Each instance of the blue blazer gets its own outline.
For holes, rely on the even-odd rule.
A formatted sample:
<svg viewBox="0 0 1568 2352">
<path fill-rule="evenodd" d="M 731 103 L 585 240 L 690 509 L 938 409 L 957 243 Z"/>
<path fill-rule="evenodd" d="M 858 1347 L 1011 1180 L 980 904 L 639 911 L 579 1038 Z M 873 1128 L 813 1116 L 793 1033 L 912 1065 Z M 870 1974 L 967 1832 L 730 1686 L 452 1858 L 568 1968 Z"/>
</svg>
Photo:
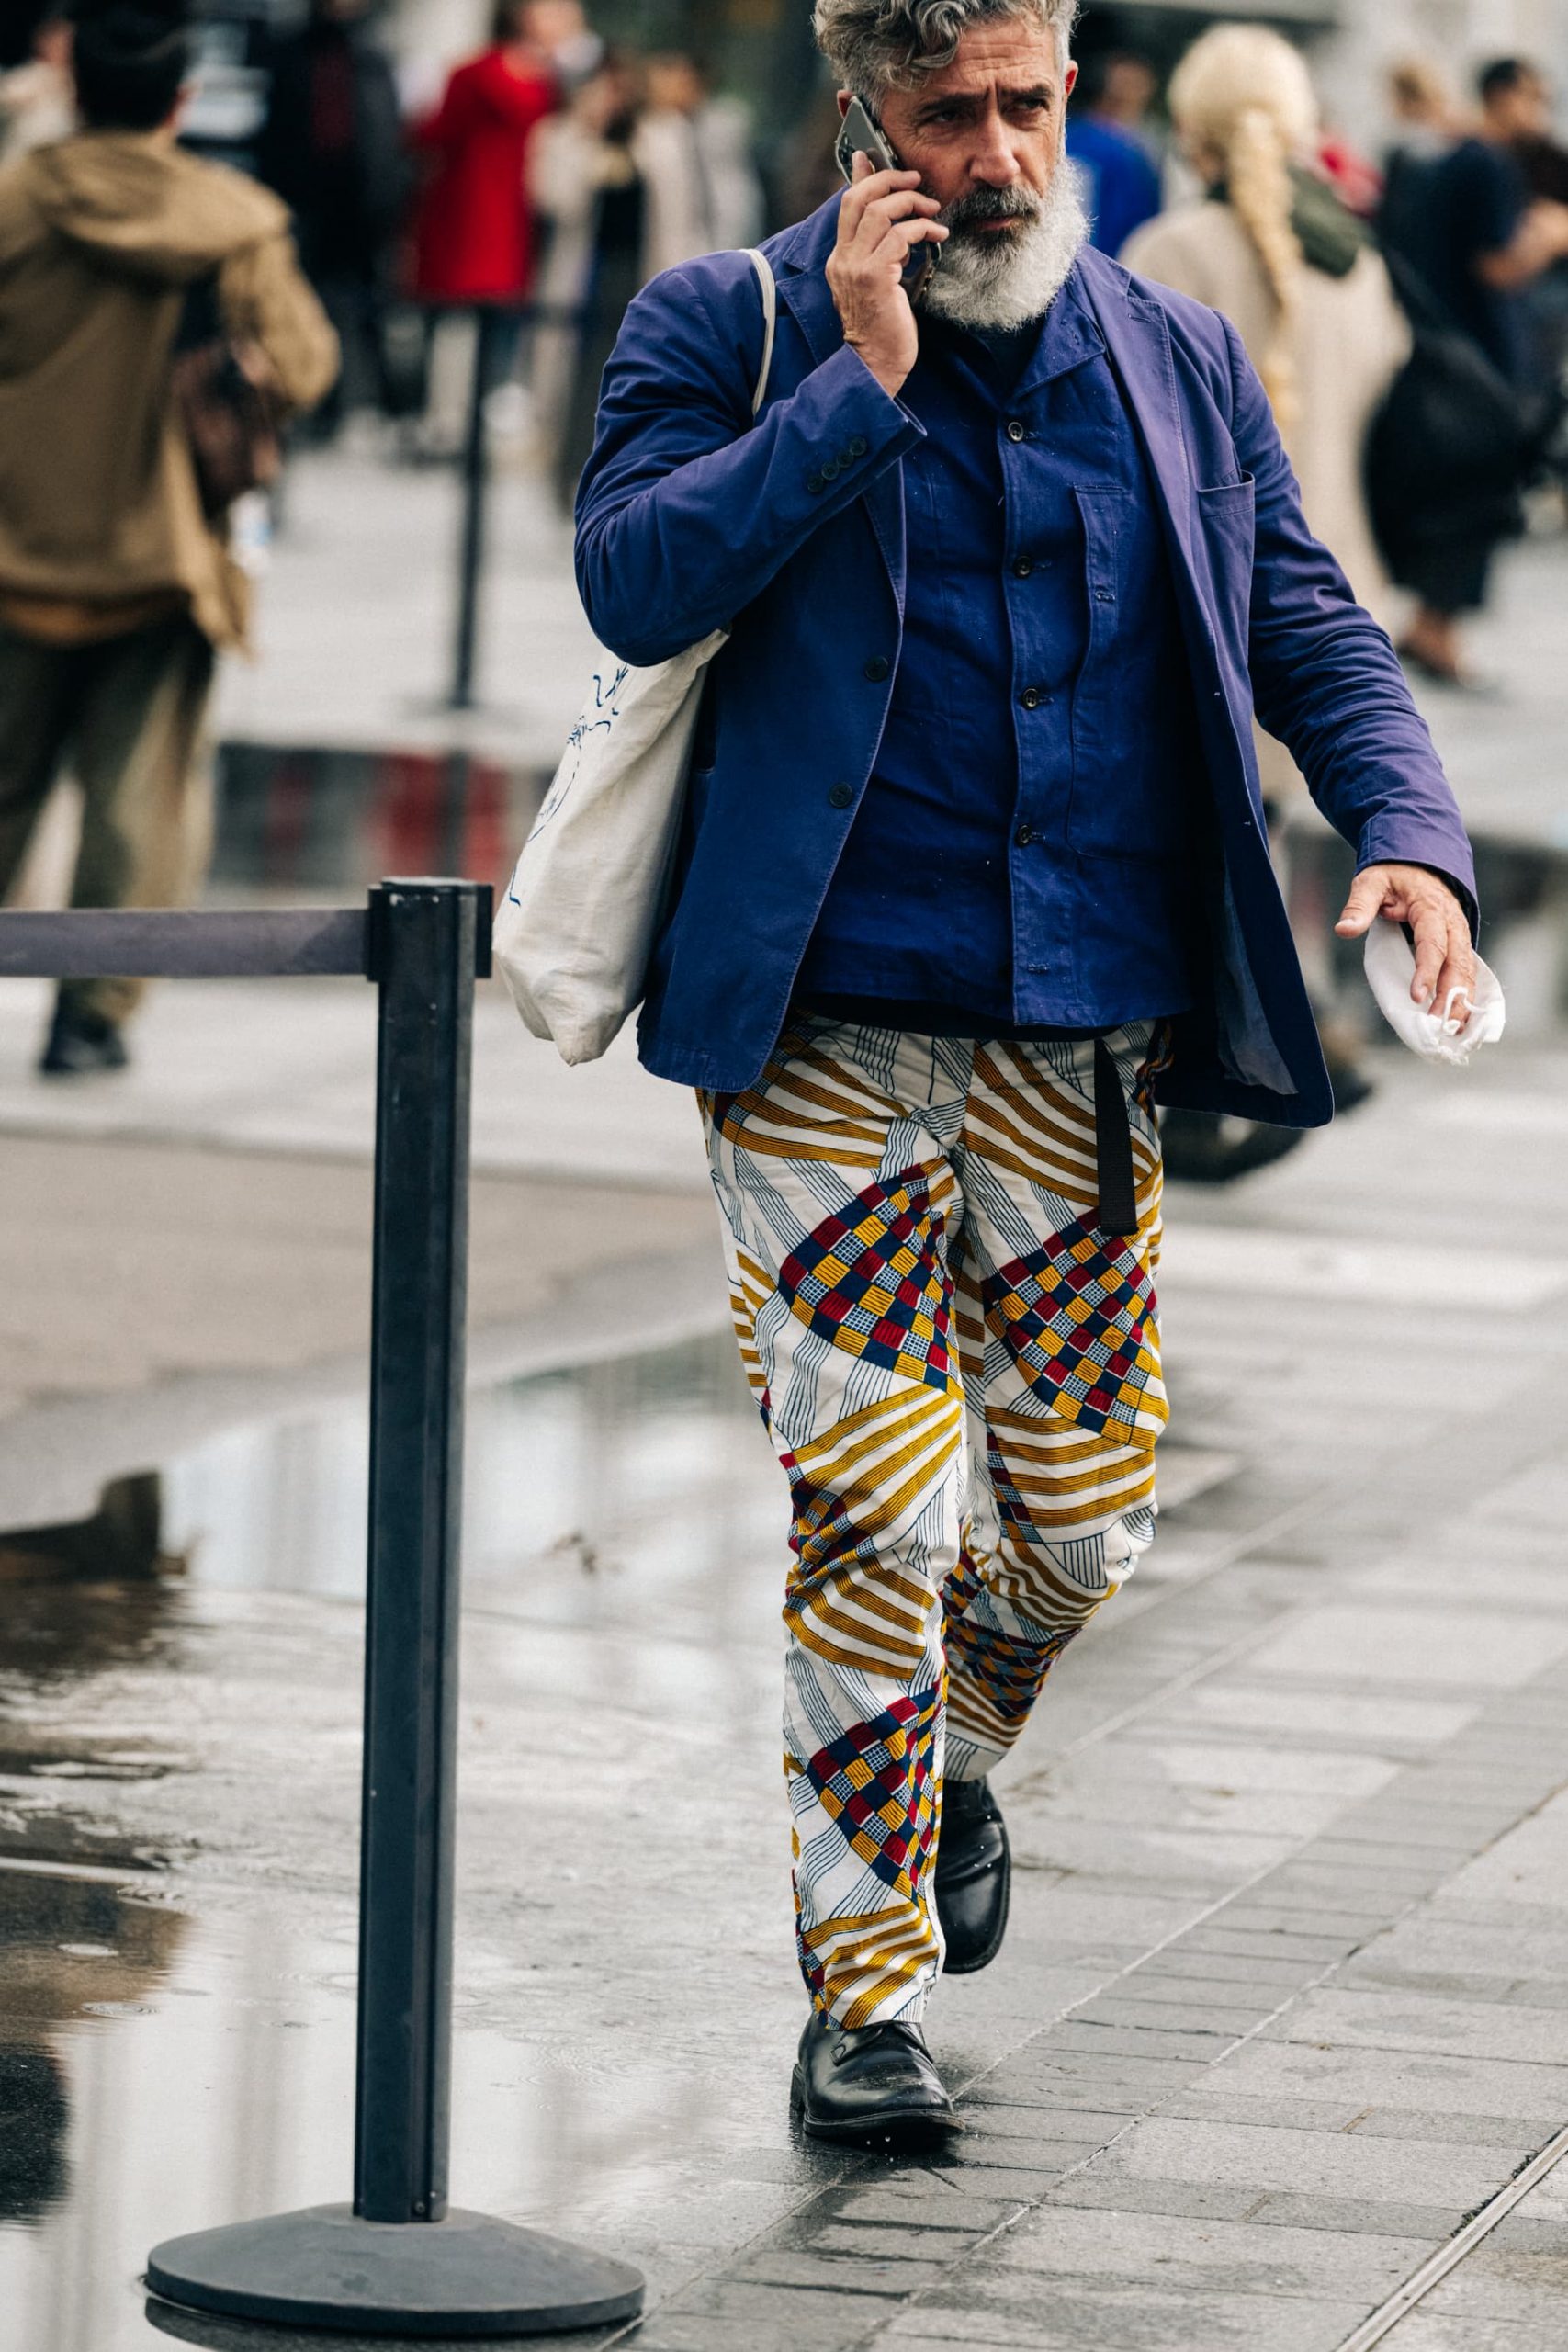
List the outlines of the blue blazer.
<svg viewBox="0 0 1568 2352">
<path fill-rule="evenodd" d="M 764 334 L 755 275 L 744 254 L 715 254 L 660 275 L 632 303 L 604 379 L 595 446 L 578 494 L 577 578 L 588 614 L 604 644 L 628 663 L 653 664 L 722 627 L 733 632 L 710 669 L 676 871 L 638 1027 L 641 1059 L 656 1075 L 727 1092 L 755 1082 L 778 1036 L 805 947 L 875 760 L 899 651 L 906 560 L 901 458 L 922 431 L 845 345 L 823 269 L 836 233 L 838 198 L 767 244 L 779 286 L 778 334 L 764 407 L 750 416 Z M 1077 266 L 1148 459 L 1176 582 L 1213 806 L 1203 865 L 1209 978 L 1198 1007 L 1176 1022 L 1173 1057 L 1156 1085 L 1161 1101 L 1301 1126 L 1326 1123 L 1330 1087 L 1264 834 L 1251 715 L 1289 746 L 1320 808 L 1365 864 L 1392 859 L 1432 866 L 1459 886 L 1473 920 L 1473 869 L 1462 821 L 1387 637 L 1356 603 L 1336 561 L 1312 536 L 1260 383 L 1226 319 L 1086 249 Z"/>
</svg>

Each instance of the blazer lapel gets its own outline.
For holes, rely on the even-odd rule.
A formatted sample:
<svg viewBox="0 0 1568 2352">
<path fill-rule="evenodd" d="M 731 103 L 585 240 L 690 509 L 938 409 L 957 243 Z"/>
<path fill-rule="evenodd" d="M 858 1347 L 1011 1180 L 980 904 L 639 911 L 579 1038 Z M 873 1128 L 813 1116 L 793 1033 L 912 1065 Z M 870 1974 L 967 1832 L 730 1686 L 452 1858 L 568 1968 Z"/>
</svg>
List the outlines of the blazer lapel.
<svg viewBox="0 0 1568 2352">
<path fill-rule="evenodd" d="M 778 279 L 779 299 L 799 326 L 815 365 L 821 365 L 843 345 L 842 328 L 820 264 L 807 262 L 803 267 L 781 269 Z M 904 607 L 906 568 L 906 543 L 902 465 L 886 467 L 863 494 L 861 502 L 867 513 L 902 618 Z"/>
<path fill-rule="evenodd" d="M 1119 272 L 1085 265 L 1080 257 L 1080 281 L 1122 380 L 1150 469 L 1168 532 L 1189 582 L 1197 588 L 1201 580 L 1192 538 L 1192 488 L 1187 447 L 1182 434 L 1175 371 L 1168 331 L 1160 305 L 1146 299 Z"/>
</svg>

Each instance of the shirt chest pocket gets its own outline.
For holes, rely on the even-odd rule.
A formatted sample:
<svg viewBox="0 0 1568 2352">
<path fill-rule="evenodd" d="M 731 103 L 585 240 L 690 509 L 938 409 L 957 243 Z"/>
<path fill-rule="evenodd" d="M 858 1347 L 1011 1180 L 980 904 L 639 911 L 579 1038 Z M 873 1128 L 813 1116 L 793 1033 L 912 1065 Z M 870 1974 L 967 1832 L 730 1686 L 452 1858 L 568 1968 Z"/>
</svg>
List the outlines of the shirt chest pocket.
<svg viewBox="0 0 1568 2352">
<path fill-rule="evenodd" d="M 1151 503 L 1119 486 L 1074 490 L 1082 524 L 1087 628 L 1072 711 L 1072 780 L 1067 824 L 1068 846 L 1084 854 L 1167 861 L 1187 832 L 1185 715 L 1190 707 L 1179 616 L 1163 538 Z"/>
<path fill-rule="evenodd" d="M 1196 499 L 1201 532 L 1214 589 L 1218 613 L 1232 632 L 1245 662 L 1249 628 L 1250 597 L 1255 549 L 1256 513 L 1256 483 L 1246 475 L 1236 481 L 1198 490 Z"/>
</svg>

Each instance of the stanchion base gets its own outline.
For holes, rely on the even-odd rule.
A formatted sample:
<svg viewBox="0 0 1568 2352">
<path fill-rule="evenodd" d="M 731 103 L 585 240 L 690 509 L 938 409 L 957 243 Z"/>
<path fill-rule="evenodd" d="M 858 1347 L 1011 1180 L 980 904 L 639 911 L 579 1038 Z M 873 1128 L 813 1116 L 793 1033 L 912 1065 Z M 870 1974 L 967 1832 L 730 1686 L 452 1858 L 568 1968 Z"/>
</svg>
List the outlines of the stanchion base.
<svg viewBox="0 0 1568 2352">
<path fill-rule="evenodd" d="M 634 2318 L 642 2311 L 645 2280 L 634 2267 L 559 2239 L 460 2210 L 436 2223 L 384 2224 L 361 2221 L 344 2205 L 327 2205 L 209 2230 L 165 2242 L 148 2257 L 148 2290 L 175 2304 L 233 2317 L 374 2336 L 476 2338 L 544 2334 Z"/>
</svg>

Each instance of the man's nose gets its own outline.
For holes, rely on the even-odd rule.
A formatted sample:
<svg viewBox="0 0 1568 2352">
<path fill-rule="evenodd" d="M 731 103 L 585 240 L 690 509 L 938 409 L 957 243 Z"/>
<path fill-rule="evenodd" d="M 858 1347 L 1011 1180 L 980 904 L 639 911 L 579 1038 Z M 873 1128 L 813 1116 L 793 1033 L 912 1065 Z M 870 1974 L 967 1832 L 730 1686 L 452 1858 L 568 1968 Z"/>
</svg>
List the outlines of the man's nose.
<svg viewBox="0 0 1568 2352">
<path fill-rule="evenodd" d="M 971 178 L 983 185 L 1000 187 L 1013 185 L 1021 174 L 1008 124 L 999 113 L 993 113 L 984 124 L 978 144 L 970 158 L 969 167 Z"/>
</svg>

